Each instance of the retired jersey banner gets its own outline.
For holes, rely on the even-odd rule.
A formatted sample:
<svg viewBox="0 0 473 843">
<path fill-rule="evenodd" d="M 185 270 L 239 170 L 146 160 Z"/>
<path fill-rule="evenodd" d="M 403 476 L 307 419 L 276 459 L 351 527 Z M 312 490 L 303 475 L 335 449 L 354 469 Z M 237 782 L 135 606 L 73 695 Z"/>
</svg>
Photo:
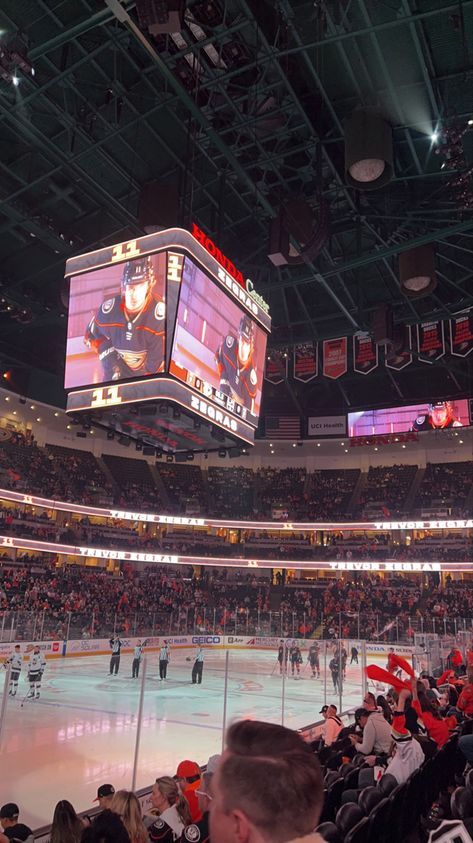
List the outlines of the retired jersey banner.
<svg viewBox="0 0 473 843">
<path fill-rule="evenodd" d="M 332 379 L 336 379 L 347 373 L 347 337 L 332 339 L 323 341 L 323 372 L 324 376 Z"/>
<path fill-rule="evenodd" d="M 417 341 L 418 359 L 423 362 L 432 364 L 445 355 L 445 334 L 443 321 L 435 321 L 431 322 L 424 322 L 417 325 Z"/>
<path fill-rule="evenodd" d="M 366 375 L 373 371 L 378 365 L 378 347 L 371 336 L 366 333 L 358 333 L 353 336 L 353 368 L 355 372 Z"/>
<path fill-rule="evenodd" d="M 452 355 L 461 357 L 465 357 L 469 355 L 473 349 L 473 308 L 462 313 L 458 314 L 450 320 L 450 343 Z"/>
<path fill-rule="evenodd" d="M 309 382 L 317 376 L 318 372 L 318 349 L 316 341 L 294 346 L 293 359 L 293 376 L 296 381 Z"/>
<path fill-rule="evenodd" d="M 405 335 L 404 350 L 396 351 L 389 349 L 389 347 L 385 346 L 385 365 L 389 368 L 398 371 L 400 371 L 412 363 L 412 335 L 411 326 L 407 326 L 405 329 Z"/>
<path fill-rule="evenodd" d="M 287 379 L 287 354 L 283 353 L 282 351 L 273 349 L 268 351 L 265 366 L 265 379 L 274 384 L 279 384 Z"/>
</svg>

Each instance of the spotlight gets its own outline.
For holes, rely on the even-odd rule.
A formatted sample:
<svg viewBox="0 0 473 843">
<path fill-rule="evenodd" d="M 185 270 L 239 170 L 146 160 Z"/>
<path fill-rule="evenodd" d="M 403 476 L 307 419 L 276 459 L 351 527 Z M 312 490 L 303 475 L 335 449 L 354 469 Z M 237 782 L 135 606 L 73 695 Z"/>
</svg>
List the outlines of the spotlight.
<svg viewBox="0 0 473 843">
<path fill-rule="evenodd" d="M 172 463 L 173 461 L 173 456 L 171 454 L 167 454 L 166 458 L 166 462 L 168 463 Z"/>
<path fill-rule="evenodd" d="M 12 83 L 14 87 L 19 87 L 20 83 L 20 79 L 15 73 L 12 77 Z"/>
<path fill-rule="evenodd" d="M 218 454 L 219 458 L 225 459 L 226 457 L 226 449 L 224 448 L 219 448 L 218 450 Z"/>
<path fill-rule="evenodd" d="M 439 139 L 439 135 L 437 131 L 434 131 L 430 136 L 432 143 L 437 143 L 438 139 Z"/>
<path fill-rule="evenodd" d="M 381 115 L 367 110 L 361 109 L 353 112 L 345 123 L 345 172 L 347 184 L 362 190 L 371 190 L 384 186 L 391 180 L 394 171 L 393 164 L 393 152 L 392 127 Z"/>
<path fill-rule="evenodd" d="M 175 419 L 179 419 L 181 415 L 180 411 L 178 408 L 174 407 L 173 410 L 173 418 Z"/>
<path fill-rule="evenodd" d="M 186 460 L 189 461 L 194 461 L 194 453 L 192 452 L 187 452 L 186 456 Z"/>
<path fill-rule="evenodd" d="M 161 448 L 156 448 L 155 453 L 156 460 L 161 459 L 163 455 L 163 452 Z"/>
<path fill-rule="evenodd" d="M 143 451 L 143 444 L 142 442 L 138 440 L 135 444 L 135 450 L 138 451 Z"/>
<path fill-rule="evenodd" d="M 107 440 L 114 440 L 115 436 L 115 431 L 113 430 L 107 430 Z"/>
<path fill-rule="evenodd" d="M 419 298 L 431 294 L 437 285 L 437 280 L 435 268 L 435 254 L 433 244 L 428 244 L 403 252 L 399 256 L 399 273 L 401 289 L 408 298 Z"/>
</svg>

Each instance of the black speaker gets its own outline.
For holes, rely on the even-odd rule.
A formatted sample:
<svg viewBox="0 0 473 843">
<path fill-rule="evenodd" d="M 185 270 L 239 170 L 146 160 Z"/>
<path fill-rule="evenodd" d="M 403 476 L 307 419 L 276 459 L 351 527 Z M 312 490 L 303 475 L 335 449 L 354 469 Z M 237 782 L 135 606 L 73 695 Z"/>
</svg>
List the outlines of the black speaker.
<svg viewBox="0 0 473 843">
<path fill-rule="evenodd" d="M 141 190 L 138 209 L 138 223 L 148 234 L 169 228 L 176 227 L 178 223 L 179 203 L 179 194 L 177 186 L 172 183 L 155 181 L 145 184 Z"/>
<path fill-rule="evenodd" d="M 394 335 L 393 324 L 393 316 L 391 308 L 385 304 L 380 304 L 373 313 L 372 318 L 372 330 L 374 341 L 376 345 L 386 345 L 390 346 L 392 344 Z"/>
<path fill-rule="evenodd" d="M 155 454 L 155 446 L 145 445 L 143 447 L 143 455 L 148 456 L 154 456 Z"/>
<path fill-rule="evenodd" d="M 268 258 L 275 266 L 287 265 L 288 262 L 287 257 L 289 253 L 289 235 L 284 225 L 283 212 L 279 211 L 277 216 L 271 219 L 269 233 Z"/>
</svg>

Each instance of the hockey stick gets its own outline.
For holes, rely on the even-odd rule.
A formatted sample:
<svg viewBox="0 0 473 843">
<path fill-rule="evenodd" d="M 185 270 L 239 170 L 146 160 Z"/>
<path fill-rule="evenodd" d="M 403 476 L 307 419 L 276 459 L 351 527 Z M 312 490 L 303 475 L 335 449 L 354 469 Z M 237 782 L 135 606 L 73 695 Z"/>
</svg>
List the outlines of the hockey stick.
<svg viewBox="0 0 473 843">
<path fill-rule="evenodd" d="M 31 689 L 29 689 L 27 693 L 22 700 L 20 704 L 21 709 L 24 705 L 24 704 L 28 698 L 34 699 L 34 697 L 35 696 L 31 695 Z"/>
</svg>

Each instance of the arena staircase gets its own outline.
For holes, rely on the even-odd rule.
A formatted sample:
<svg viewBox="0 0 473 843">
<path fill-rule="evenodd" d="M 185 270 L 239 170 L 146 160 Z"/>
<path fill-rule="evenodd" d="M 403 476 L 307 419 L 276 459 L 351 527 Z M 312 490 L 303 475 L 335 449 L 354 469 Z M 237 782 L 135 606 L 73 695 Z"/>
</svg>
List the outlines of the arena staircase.
<svg viewBox="0 0 473 843">
<path fill-rule="evenodd" d="M 150 472 L 154 482 L 158 490 L 160 498 L 162 499 L 164 508 L 166 512 L 171 512 L 175 511 L 175 507 L 173 506 L 165 484 L 161 476 L 159 471 L 155 465 L 148 463 Z"/>
<path fill-rule="evenodd" d="M 211 501 L 210 489 L 207 469 L 201 469 L 202 480 L 202 484 L 204 491 L 204 499 L 202 502 L 202 512 L 206 515 L 211 514 L 211 509 L 209 505 L 209 501 Z"/>
<path fill-rule="evenodd" d="M 367 472 L 361 472 L 356 483 L 346 509 L 347 516 L 353 516 L 359 506 L 360 498 L 366 487 L 368 482 L 368 476 Z"/>
<path fill-rule="evenodd" d="M 467 496 L 465 500 L 465 510 L 468 514 L 472 513 L 473 509 L 473 485 L 472 485 Z"/>
<path fill-rule="evenodd" d="M 284 588 L 286 588 L 282 585 L 273 585 L 270 589 L 270 612 L 276 612 L 280 611 L 281 601 L 283 596 Z"/>
<path fill-rule="evenodd" d="M 102 472 L 112 487 L 114 494 L 118 494 L 119 488 L 117 483 L 114 477 L 102 456 L 96 456 L 95 458 Z"/>
<path fill-rule="evenodd" d="M 412 515 L 415 510 L 419 509 L 417 496 L 426 471 L 425 467 L 423 468 L 418 468 L 417 472 L 414 478 L 404 504 L 404 513 Z"/>
</svg>

